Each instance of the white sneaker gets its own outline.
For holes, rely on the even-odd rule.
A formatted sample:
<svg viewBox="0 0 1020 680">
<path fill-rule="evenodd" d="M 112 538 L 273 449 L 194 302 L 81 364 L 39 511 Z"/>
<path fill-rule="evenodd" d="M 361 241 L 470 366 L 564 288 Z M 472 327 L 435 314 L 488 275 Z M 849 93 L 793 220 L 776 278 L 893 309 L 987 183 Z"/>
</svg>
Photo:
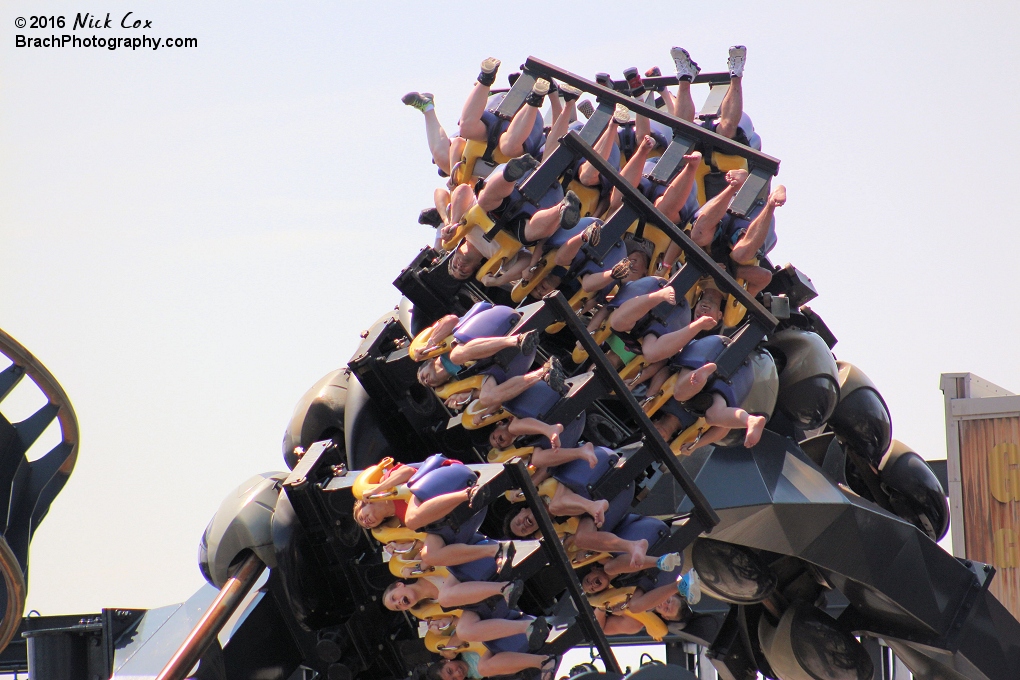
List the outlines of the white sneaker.
<svg viewBox="0 0 1020 680">
<path fill-rule="evenodd" d="M 692 60 L 687 50 L 680 47 L 673 47 L 669 52 L 675 63 L 678 79 L 690 82 L 700 73 L 700 68 L 697 63 Z"/>
<path fill-rule="evenodd" d="M 695 570 L 691 569 L 690 571 L 677 581 L 677 588 L 680 595 L 691 605 L 697 604 L 701 598 L 700 578 Z"/>
<path fill-rule="evenodd" d="M 622 104 L 617 104 L 614 113 L 614 120 L 619 125 L 625 125 L 631 121 L 631 113 L 629 109 Z"/>
<path fill-rule="evenodd" d="M 745 46 L 736 45 L 729 48 L 729 56 L 727 66 L 731 77 L 742 77 L 744 67 L 746 60 L 746 54 L 747 50 Z"/>
<path fill-rule="evenodd" d="M 656 565 L 659 570 L 668 572 L 673 571 L 678 567 L 682 566 L 684 561 L 683 554 L 674 552 L 672 553 L 668 553 L 659 557 Z"/>
</svg>

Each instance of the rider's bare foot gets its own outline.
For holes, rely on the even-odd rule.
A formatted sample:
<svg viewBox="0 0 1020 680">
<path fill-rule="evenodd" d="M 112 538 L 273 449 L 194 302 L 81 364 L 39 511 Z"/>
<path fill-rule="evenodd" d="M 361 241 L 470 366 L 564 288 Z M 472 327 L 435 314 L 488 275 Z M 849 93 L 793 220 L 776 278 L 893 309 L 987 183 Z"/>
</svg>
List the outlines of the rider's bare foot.
<svg viewBox="0 0 1020 680">
<path fill-rule="evenodd" d="M 657 141 L 650 135 L 645 135 L 641 141 L 639 149 L 648 152 L 652 151 L 656 147 Z"/>
<path fill-rule="evenodd" d="M 725 176 L 727 183 L 731 186 L 738 188 L 742 186 L 748 176 L 748 171 L 741 169 L 735 169 L 727 172 Z"/>
<path fill-rule="evenodd" d="M 747 433 L 744 442 L 744 446 L 749 448 L 754 446 L 760 441 L 766 421 L 765 417 L 759 416 L 749 416 L 748 421 Z"/>
<path fill-rule="evenodd" d="M 563 433 L 564 427 L 562 424 L 556 423 L 551 426 L 549 433 L 547 436 L 553 449 L 558 449 L 560 445 L 559 435 Z"/>
<path fill-rule="evenodd" d="M 716 369 L 716 364 L 712 363 L 708 363 L 697 369 L 692 371 L 685 378 L 678 380 L 674 392 L 674 398 L 678 401 L 683 402 L 690 399 L 700 392 Z"/>
<path fill-rule="evenodd" d="M 627 551 L 630 556 L 630 564 L 631 568 L 638 568 L 643 564 L 647 556 L 648 542 L 644 539 L 639 539 L 641 540 L 633 541 L 631 549 Z"/>
<path fill-rule="evenodd" d="M 768 199 L 769 203 L 772 207 L 779 207 L 784 205 L 787 199 L 786 187 L 783 185 L 779 185 L 773 190 Z"/>
<path fill-rule="evenodd" d="M 591 442 L 587 442 L 580 448 L 581 454 L 581 458 L 588 462 L 590 468 L 596 467 L 598 460 L 597 456 L 595 455 L 594 446 Z"/>
<path fill-rule="evenodd" d="M 666 302 L 671 305 L 675 306 L 677 304 L 676 293 L 675 289 L 671 286 L 667 286 L 659 290 L 649 294 L 650 298 L 658 302 Z"/>
<path fill-rule="evenodd" d="M 700 152 L 696 151 L 683 156 L 684 163 L 697 167 L 702 161 L 703 156 Z"/>
<path fill-rule="evenodd" d="M 594 521 L 596 529 L 600 529 L 604 523 L 605 519 L 605 512 L 609 509 L 609 504 L 607 500 L 603 499 L 593 503 L 590 513 Z"/>
</svg>

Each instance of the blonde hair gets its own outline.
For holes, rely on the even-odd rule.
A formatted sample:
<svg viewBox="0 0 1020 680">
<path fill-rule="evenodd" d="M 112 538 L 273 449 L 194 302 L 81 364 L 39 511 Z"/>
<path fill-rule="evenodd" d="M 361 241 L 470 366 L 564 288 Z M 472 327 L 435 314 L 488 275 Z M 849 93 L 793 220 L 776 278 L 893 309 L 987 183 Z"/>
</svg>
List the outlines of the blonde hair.
<svg viewBox="0 0 1020 680">
<path fill-rule="evenodd" d="M 369 529 L 375 528 L 367 525 L 359 516 L 360 511 L 367 505 L 366 501 L 360 499 L 355 501 L 353 508 L 353 517 L 356 523 L 364 528 Z"/>
</svg>

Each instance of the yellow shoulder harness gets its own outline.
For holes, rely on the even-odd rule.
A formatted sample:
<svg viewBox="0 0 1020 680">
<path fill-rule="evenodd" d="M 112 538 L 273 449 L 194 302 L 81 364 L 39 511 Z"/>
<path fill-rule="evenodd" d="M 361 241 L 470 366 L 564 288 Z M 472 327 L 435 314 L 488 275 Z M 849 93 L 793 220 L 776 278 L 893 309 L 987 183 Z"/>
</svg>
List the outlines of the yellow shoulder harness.
<svg viewBox="0 0 1020 680">
<path fill-rule="evenodd" d="M 672 373 L 666 380 L 656 393 L 647 397 L 641 406 L 648 417 L 653 416 L 672 397 L 678 377 L 678 373 Z"/>
<path fill-rule="evenodd" d="M 385 472 L 394 467 L 394 460 L 390 457 L 385 457 L 378 463 L 366 469 L 358 474 L 352 487 L 352 493 L 356 499 L 363 500 L 366 494 L 370 493 L 372 489 L 380 483 Z"/>
<path fill-rule="evenodd" d="M 516 255 L 523 247 L 519 241 L 506 231 L 500 230 L 495 236 L 493 240 L 498 246 L 497 252 L 491 257 L 486 260 L 479 269 L 475 278 L 480 282 L 487 276 L 491 275 L 498 271 L 504 264 Z"/>
<path fill-rule="evenodd" d="M 407 542 L 417 540 L 424 541 L 426 537 L 425 533 L 416 532 L 400 524 L 394 517 L 392 521 L 388 521 L 377 527 L 371 530 L 374 538 L 383 544 L 394 542 Z"/>
<path fill-rule="evenodd" d="M 535 447 L 531 446 L 525 447 L 512 447 L 502 450 L 494 448 L 489 451 L 487 455 L 487 462 L 494 464 L 501 464 L 506 462 L 515 457 L 529 458 L 533 452 Z"/>
<path fill-rule="evenodd" d="M 413 361 L 418 362 L 435 357 L 448 352 L 452 349 L 454 338 L 452 334 L 435 344 L 435 346 L 425 351 L 428 346 L 431 339 L 433 329 L 430 327 L 421 331 L 412 341 L 409 347 L 409 356 Z"/>
<path fill-rule="evenodd" d="M 475 398 L 468 406 L 463 415 L 461 424 L 465 429 L 472 430 L 478 429 L 507 418 L 512 415 L 501 406 L 493 413 L 485 414 L 485 408 L 481 406 L 479 400 Z"/>
<path fill-rule="evenodd" d="M 484 655 L 488 651 L 484 644 L 479 642 L 462 642 L 456 646 L 450 646 L 452 635 L 444 635 L 429 629 L 426 634 L 424 641 L 426 648 L 435 653 L 439 653 L 445 651 L 454 651 L 459 653 L 468 652 L 474 652 L 480 655 Z"/>
<path fill-rule="evenodd" d="M 388 566 L 391 573 L 398 578 L 416 579 L 425 576 L 435 575 L 444 577 L 449 575 L 449 570 L 445 567 L 430 567 L 426 568 L 422 567 L 420 559 L 405 559 L 397 555 L 393 555 L 389 561 Z"/>
<path fill-rule="evenodd" d="M 703 417 L 686 429 L 671 442 L 670 447 L 671 451 L 676 455 L 682 455 L 682 447 L 686 444 L 698 441 L 701 437 L 710 428 Z"/>
<path fill-rule="evenodd" d="M 473 390 L 480 390 L 482 384 L 487 376 L 480 374 L 463 379 L 452 381 L 433 389 L 439 398 L 444 400 L 456 394 Z"/>
</svg>

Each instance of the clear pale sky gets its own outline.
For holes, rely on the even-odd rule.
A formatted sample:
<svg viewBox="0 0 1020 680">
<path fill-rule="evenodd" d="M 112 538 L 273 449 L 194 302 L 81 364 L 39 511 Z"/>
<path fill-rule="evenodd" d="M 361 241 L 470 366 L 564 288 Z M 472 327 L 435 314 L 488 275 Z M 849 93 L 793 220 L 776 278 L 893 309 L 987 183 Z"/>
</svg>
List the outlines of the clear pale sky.
<svg viewBox="0 0 1020 680">
<path fill-rule="evenodd" d="M 0 325 L 37 355 L 66 387 L 81 424 L 78 467 L 35 536 L 31 556 L 29 607 L 46 614 L 98 611 L 102 607 L 154 607 L 186 599 L 201 583 L 195 556 L 201 532 L 225 495 L 253 473 L 284 469 L 279 442 L 296 401 L 319 377 L 347 363 L 362 330 L 399 301 L 390 283 L 431 235 L 415 221 L 439 182 L 425 146 L 422 116 L 398 101 L 409 90 L 433 91 L 441 121 L 452 131 L 483 57 L 503 59 L 502 78 L 531 54 L 583 75 L 659 65 L 669 73 L 671 45 L 684 45 L 706 70 L 723 70 L 729 44 L 748 45 L 744 102 L 768 153 L 779 158 L 790 202 L 778 212 L 777 264 L 792 262 L 811 277 L 822 295 L 812 304 L 839 338 L 836 355 L 858 365 L 877 383 L 893 413 L 894 435 L 931 459 L 945 456 L 940 372 L 969 371 L 1019 392 L 1017 287 L 1018 11 L 1013 3 L 646 3 L 508 4 L 183 2 L 79 4 L 7 1 L 0 14 Z M 196 37 L 197 49 L 14 48 L 16 33 L 38 38 L 71 31 L 15 29 L 16 17 L 73 15 L 83 11 L 152 20 L 152 29 L 77 31 L 80 36 Z"/>
</svg>

